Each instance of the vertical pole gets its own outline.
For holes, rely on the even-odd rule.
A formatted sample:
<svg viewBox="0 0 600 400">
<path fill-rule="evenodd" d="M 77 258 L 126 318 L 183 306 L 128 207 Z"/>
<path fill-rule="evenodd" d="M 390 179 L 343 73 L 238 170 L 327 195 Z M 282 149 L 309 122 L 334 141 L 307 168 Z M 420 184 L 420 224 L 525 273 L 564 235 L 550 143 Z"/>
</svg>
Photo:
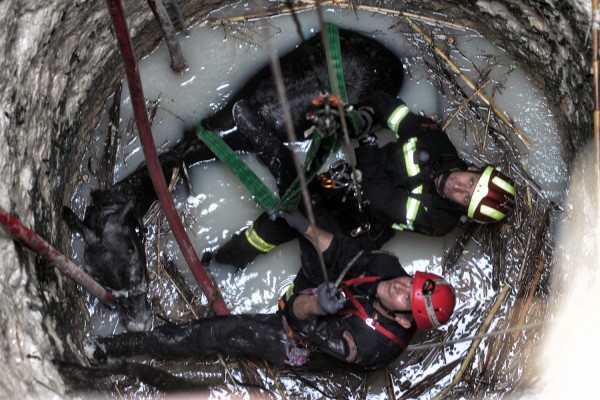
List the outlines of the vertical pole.
<svg viewBox="0 0 600 400">
<path fill-rule="evenodd" d="M 158 157 L 148 119 L 142 87 L 137 64 L 122 5 L 121 0 L 107 0 L 107 3 L 124 63 L 137 126 L 149 173 L 159 201 L 187 263 L 209 301 L 214 312 L 218 315 L 228 315 L 229 311 L 220 293 L 216 289 L 203 267 L 201 262 L 197 255 L 178 215 L 168 190 L 166 182 Z"/>
</svg>

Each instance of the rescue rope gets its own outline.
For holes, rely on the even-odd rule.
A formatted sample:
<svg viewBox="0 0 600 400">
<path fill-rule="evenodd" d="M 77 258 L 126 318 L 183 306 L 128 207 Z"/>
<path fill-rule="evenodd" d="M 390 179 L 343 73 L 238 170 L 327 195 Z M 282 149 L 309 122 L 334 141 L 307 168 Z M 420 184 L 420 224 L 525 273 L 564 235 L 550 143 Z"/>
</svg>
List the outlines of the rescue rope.
<svg viewBox="0 0 600 400">
<path fill-rule="evenodd" d="M 458 339 L 445 341 L 441 342 L 431 343 L 416 345 L 409 345 L 407 348 L 408 351 L 415 351 L 428 350 L 433 348 L 447 346 L 459 343 L 471 341 L 478 340 L 489 337 L 498 336 L 514 332 L 518 332 L 535 328 L 542 326 L 549 321 L 542 321 L 540 322 L 526 324 L 519 326 L 511 328 L 503 329 L 504 330 L 490 332 L 483 334 L 466 337 Z"/>
</svg>

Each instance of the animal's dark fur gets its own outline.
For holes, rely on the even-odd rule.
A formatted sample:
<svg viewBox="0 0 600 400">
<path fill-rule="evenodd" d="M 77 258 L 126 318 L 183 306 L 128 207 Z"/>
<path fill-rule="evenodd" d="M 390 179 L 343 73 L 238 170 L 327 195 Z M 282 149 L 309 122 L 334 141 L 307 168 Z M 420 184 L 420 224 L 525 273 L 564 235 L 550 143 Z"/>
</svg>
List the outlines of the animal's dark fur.
<svg viewBox="0 0 600 400">
<path fill-rule="evenodd" d="M 85 244 L 85 270 L 105 287 L 113 291 L 123 311 L 126 326 L 131 330 L 137 330 L 144 329 L 150 315 L 150 311 L 146 297 L 147 285 L 147 275 L 145 249 L 143 243 L 143 235 L 140 225 L 135 217 L 135 200 L 118 191 L 94 191 L 92 195 L 92 205 L 88 208 L 84 221 L 77 217 L 71 209 L 65 206 L 63 213 L 66 223 L 74 230 L 82 234 Z"/>
<path fill-rule="evenodd" d="M 368 95 L 376 91 L 383 91 L 395 96 L 399 93 L 403 78 L 403 67 L 399 58 L 377 41 L 352 31 L 341 29 L 340 34 L 340 49 L 343 67 L 344 79 L 350 104 L 355 104 Z M 311 125 L 306 119 L 306 114 L 312 108 L 311 101 L 325 91 L 333 93 L 330 88 L 327 65 L 320 35 L 317 34 L 300 46 L 282 57 L 280 61 L 285 89 L 295 130 L 298 137 Z M 231 109 L 237 100 L 244 99 L 255 108 L 282 139 L 286 139 L 285 121 L 270 66 L 266 65 L 247 82 L 233 97 L 224 108 L 206 121 L 206 125 L 212 129 L 221 131 L 234 128 Z"/>
</svg>

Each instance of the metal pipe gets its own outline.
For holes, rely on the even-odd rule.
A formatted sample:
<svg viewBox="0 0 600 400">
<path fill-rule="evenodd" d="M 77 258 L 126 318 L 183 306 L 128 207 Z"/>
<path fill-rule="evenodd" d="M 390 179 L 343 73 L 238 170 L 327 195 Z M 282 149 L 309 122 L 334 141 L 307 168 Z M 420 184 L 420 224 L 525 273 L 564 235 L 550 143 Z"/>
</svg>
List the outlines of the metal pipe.
<svg viewBox="0 0 600 400">
<path fill-rule="evenodd" d="M 72 262 L 38 235 L 24 225 L 15 217 L 0 207 L 0 222 L 10 231 L 12 235 L 41 257 L 54 264 L 59 270 L 79 284 L 96 297 L 104 304 L 109 307 L 113 307 L 116 303 L 112 293 L 108 291 L 97 282 L 90 276 Z"/>
<path fill-rule="evenodd" d="M 107 0 L 107 3 L 124 63 L 138 131 L 151 179 L 159 201 L 187 263 L 206 296 L 214 312 L 218 315 L 226 315 L 230 313 L 220 293 L 213 284 L 196 253 L 177 212 L 168 190 L 165 178 L 161 168 L 146 111 L 145 100 L 133 47 L 122 5 L 121 0 Z"/>
</svg>

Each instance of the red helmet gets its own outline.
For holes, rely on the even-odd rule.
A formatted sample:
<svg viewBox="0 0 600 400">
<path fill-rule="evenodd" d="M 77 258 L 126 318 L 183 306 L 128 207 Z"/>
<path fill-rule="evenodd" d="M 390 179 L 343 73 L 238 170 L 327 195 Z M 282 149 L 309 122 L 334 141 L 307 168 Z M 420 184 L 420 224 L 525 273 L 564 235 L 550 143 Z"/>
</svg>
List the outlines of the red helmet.
<svg viewBox="0 0 600 400">
<path fill-rule="evenodd" d="M 449 320 L 453 312 L 456 301 L 453 288 L 441 277 L 434 274 L 422 272 L 418 272 L 414 275 L 411 298 L 412 312 L 418 330 L 425 330 L 434 327 L 439 327 Z"/>
<path fill-rule="evenodd" d="M 483 224 L 496 222 L 502 220 L 510 210 L 514 209 L 515 201 L 515 188 L 512 180 L 508 177 L 491 166 L 487 166 L 483 171 L 477 183 L 468 207 L 467 217 L 472 220 Z"/>
</svg>

